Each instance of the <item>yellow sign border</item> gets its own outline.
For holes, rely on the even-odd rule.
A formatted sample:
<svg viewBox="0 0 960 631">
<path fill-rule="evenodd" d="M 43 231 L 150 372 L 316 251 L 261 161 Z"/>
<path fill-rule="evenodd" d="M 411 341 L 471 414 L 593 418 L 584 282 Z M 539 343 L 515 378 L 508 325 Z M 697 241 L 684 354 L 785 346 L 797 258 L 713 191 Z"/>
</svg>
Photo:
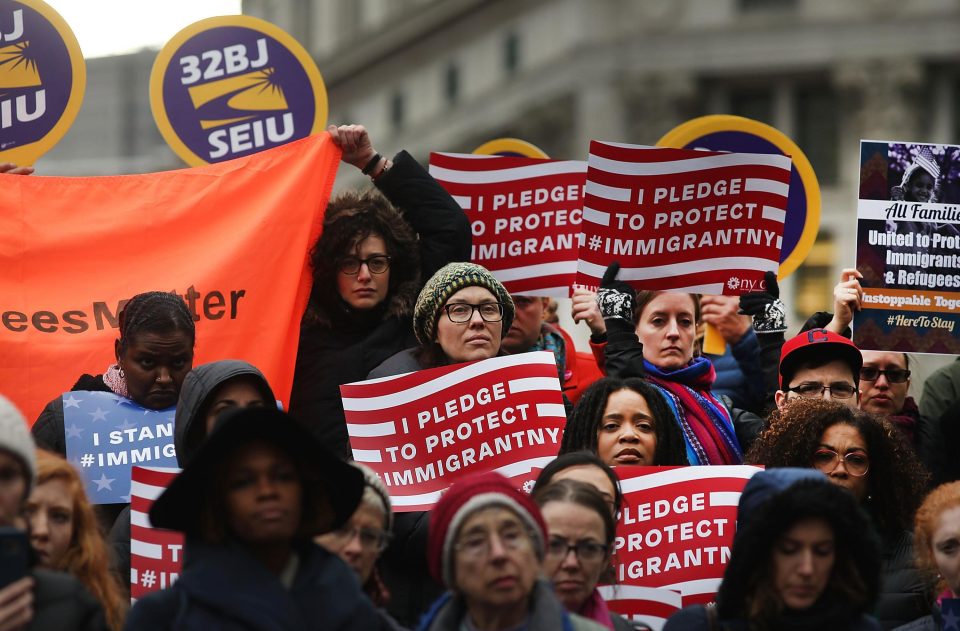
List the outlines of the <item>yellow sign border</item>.
<svg viewBox="0 0 960 631">
<path fill-rule="evenodd" d="M 779 268 L 778 278 L 782 280 L 794 272 L 807 257 L 814 244 L 820 225 L 822 200 L 818 179 L 807 157 L 795 142 L 774 127 L 748 118 L 731 115 L 708 115 L 685 122 L 665 134 L 656 144 L 661 147 L 682 148 L 709 134 L 734 131 L 758 136 L 774 145 L 785 155 L 790 156 L 799 174 L 807 199 L 806 217 L 802 231 L 795 248 L 781 264 Z"/>
<path fill-rule="evenodd" d="M 62 114 L 57 122 L 40 140 L 6 150 L 0 150 L 0 161 L 11 162 L 20 166 L 29 166 L 55 146 L 67 133 L 78 115 L 84 98 L 86 85 L 86 66 L 81 49 L 74 33 L 62 16 L 42 0 L 15 0 L 13 1 L 39 13 L 48 20 L 61 37 L 67 49 L 71 64 L 72 82 L 69 98 Z"/>
<path fill-rule="evenodd" d="M 527 141 L 515 138 L 498 138 L 485 143 L 473 150 L 472 154 L 483 155 L 503 155 L 504 153 L 515 154 L 522 156 L 533 158 L 549 159 L 548 155 L 538 147 Z"/>
<path fill-rule="evenodd" d="M 328 113 L 328 100 L 326 88 L 319 70 L 311 56 L 295 38 L 274 24 L 252 16 L 234 15 L 213 17 L 197 21 L 181 30 L 168 41 L 159 52 L 153 64 L 149 84 L 149 94 L 152 113 L 160 133 L 174 152 L 190 166 L 202 166 L 211 163 L 196 154 L 182 141 L 170 122 L 163 100 L 163 79 L 175 52 L 190 39 L 209 30 L 222 27 L 234 27 L 247 28 L 269 36 L 284 46 L 300 63 L 311 83 L 316 103 L 314 120 L 310 134 L 314 134 L 325 129 Z"/>
</svg>

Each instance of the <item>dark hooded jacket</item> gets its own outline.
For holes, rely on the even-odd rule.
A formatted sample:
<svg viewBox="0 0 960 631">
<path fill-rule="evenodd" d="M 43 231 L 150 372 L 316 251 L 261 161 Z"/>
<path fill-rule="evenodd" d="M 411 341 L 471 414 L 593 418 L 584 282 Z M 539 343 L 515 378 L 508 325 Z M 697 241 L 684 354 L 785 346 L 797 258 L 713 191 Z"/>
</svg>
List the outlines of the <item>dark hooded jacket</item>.
<svg viewBox="0 0 960 631">
<path fill-rule="evenodd" d="M 735 630 L 752 628 L 748 613 L 755 577 L 764 573 L 779 538 L 795 524 L 806 518 L 821 518 L 833 527 L 838 561 L 842 563 L 845 555 L 851 561 L 863 583 L 866 599 L 858 606 L 837 595 L 829 585 L 816 603 L 804 611 L 785 610 L 770 628 L 807 631 L 840 630 L 880 630 L 879 624 L 866 614 L 879 593 L 879 543 L 867 517 L 857 506 L 851 494 L 829 482 L 823 474 L 810 469 L 777 468 L 758 473 L 748 482 L 741 497 L 737 516 L 738 524 L 730 559 L 716 599 L 716 609 L 712 612 L 702 605 L 688 607 L 673 615 L 664 627 L 664 631 L 721 629 Z M 711 626 L 710 615 L 715 615 L 715 623 Z"/>
<path fill-rule="evenodd" d="M 47 404 L 41 412 L 31 430 L 38 447 L 45 449 L 66 457 L 63 402 L 62 397 L 58 396 Z M 70 391 L 83 391 L 110 392 L 110 389 L 103 380 L 103 375 L 95 375 L 83 374 L 70 389 Z"/>
<path fill-rule="evenodd" d="M 242 360 L 222 360 L 194 367 L 184 378 L 175 414 L 174 433 L 174 445 L 178 463 L 182 468 L 190 461 L 206 434 L 204 422 L 209 397 L 219 386 L 234 378 L 245 377 L 253 381 L 265 400 L 269 402 L 277 400 L 264 375 L 255 367 Z M 117 518 L 109 533 L 109 538 L 118 574 L 124 579 L 120 582 L 129 590 L 130 562 L 130 508 L 127 504 Z"/>
<path fill-rule="evenodd" d="M 33 617 L 31 623 L 25 627 L 25 631 L 105 631 L 109 630 L 101 605 L 76 578 L 69 574 L 39 569 L 32 569 L 30 574 L 34 581 L 33 598 Z"/>
<path fill-rule="evenodd" d="M 391 264 L 391 285 L 395 286 L 382 305 L 368 312 L 357 312 L 337 297 L 315 286 L 309 307 L 302 324 L 293 386 L 289 408 L 292 415 L 307 426 L 327 448 L 345 458 L 351 455 L 339 388 L 341 384 L 364 380 L 371 371 L 387 358 L 404 349 L 416 346 L 412 323 L 413 306 L 425 279 L 449 262 L 470 260 L 471 234 L 468 219 L 452 197 L 405 151 L 395 157 L 393 167 L 377 179 L 376 186 L 398 210 L 419 238 L 399 245 L 416 251 L 418 264 L 405 269 Z M 401 220 L 399 214 L 384 219 L 394 223 Z M 327 216 L 324 224 L 329 224 L 336 217 Z"/>
<path fill-rule="evenodd" d="M 139 600 L 129 613 L 125 628 L 131 631 L 213 631 L 240 631 L 375 630 L 388 628 L 360 588 L 355 574 L 339 557 L 310 542 L 298 548 L 299 569 L 289 590 L 270 571 L 241 547 L 208 545 L 192 540 L 188 542 L 186 563 L 190 566 L 170 588 L 149 595 Z M 238 593 L 250 596 L 238 599 Z"/>
</svg>

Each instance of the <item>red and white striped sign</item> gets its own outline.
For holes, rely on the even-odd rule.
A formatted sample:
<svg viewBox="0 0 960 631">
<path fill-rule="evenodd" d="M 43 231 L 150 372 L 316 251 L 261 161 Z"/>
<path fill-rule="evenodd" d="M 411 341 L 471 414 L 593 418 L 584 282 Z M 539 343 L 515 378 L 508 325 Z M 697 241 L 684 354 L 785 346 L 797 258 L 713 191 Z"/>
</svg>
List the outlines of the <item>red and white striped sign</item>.
<svg viewBox="0 0 960 631">
<path fill-rule="evenodd" d="M 604 595 L 613 611 L 640 619 L 656 629 L 660 627 L 678 601 L 658 592 L 633 591 L 633 588 L 652 588 L 677 592 L 682 606 L 709 602 L 714 599 L 728 562 L 736 526 L 737 507 L 741 493 L 748 480 L 763 467 L 738 465 L 734 466 L 649 467 L 615 467 L 624 496 L 624 506 L 619 517 L 614 555 L 617 585 L 604 588 Z"/>
<path fill-rule="evenodd" d="M 354 459 L 375 469 L 389 490 L 396 512 L 429 510 L 448 486 L 468 473 L 495 470 L 516 481 L 520 489 L 533 473 L 557 456 L 566 419 L 554 354 L 544 350 L 421 371 L 340 386 Z"/>
<path fill-rule="evenodd" d="M 467 154 L 433 153 L 430 159 L 430 173 L 454 197 L 471 221 L 473 240 L 471 261 L 490 270 L 509 292 L 541 296 L 568 297 L 576 274 L 584 188 L 587 166 L 586 162 Z"/>
<path fill-rule="evenodd" d="M 131 540 L 130 559 L 131 571 L 130 580 L 131 598 L 133 602 L 152 592 L 168 587 L 177 579 L 182 568 L 184 536 L 178 532 L 153 528 L 150 524 L 148 513 L 153 502 L 165 489 L 181 470 L 173 468 L 160 468 L 133 466 L 132 470 L 131 499 Z"/>
<path fill-rule="evenodd" d="M 577 283 L 596 288 L 610 261 L 620 262 L 619 278 L 639 289 L 671 290 L 718 295 L 735 295 L 759 289 L 765 271 L 778 270 L 791 172 L 791 158 L 782 155 L 714 152 L 651 147 L 591 141 L 582 223 L 583 239 L 579 253 Z"/>
</svg>

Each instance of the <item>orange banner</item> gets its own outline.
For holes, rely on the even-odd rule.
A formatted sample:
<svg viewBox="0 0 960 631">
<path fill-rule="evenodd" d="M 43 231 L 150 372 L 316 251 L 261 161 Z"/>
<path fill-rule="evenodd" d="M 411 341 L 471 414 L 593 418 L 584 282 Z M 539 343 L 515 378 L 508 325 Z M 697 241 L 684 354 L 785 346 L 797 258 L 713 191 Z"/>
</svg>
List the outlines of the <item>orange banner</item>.
<svg viewBox="0 0 960 631">
<path fill-rule="evenodd" d="M 77 178 L 0 175 L 0 392 L 12 399 L 32 423 L 47 402 L 69 389 L 81 373 L 100 374 L 114 361 L 114 345 L 121 302 L 140 292 L 155 290 L 175 291 L 185 298 L 197 324 L 194 365 L 226 358 L 245 359 L 261 369 L 284 404 L 289 400 L 299 332 L 299 322 L 311 288 L 307 253 L 318 236 L 341 153 L 324 133 L 246 157 L 197 168 L 142 175 Z"/>
</svg>

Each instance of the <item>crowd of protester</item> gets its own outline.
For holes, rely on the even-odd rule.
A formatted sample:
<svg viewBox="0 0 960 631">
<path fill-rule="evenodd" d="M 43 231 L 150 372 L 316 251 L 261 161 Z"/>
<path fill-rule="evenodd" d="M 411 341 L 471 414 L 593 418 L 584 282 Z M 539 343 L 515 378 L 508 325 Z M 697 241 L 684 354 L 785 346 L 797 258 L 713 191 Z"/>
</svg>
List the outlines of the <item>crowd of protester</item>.
<svg viewBox="0 0 960 631">
<path fill-rule="evenodd" d="M 183 570 L 174 583 L 129 605 L 131 507 L 125 504 L 91 505 L 77 471 L 65 459 L 64 408 L 57 391 L 32 426 L 6 397 L 0 399 L 0 546 L 10 569 L 20 544 L 28 558 L 26 574 L 0 585 L 0 629 L 224 629 L 623 630 L 648 628 L 613 612 L 597 586 L 614 583 L 615 537 L 624 499 L 614 467 L 762 464 L 741 493 L 731 555 L 714 603 L 683 608 L 666 622 L 665 629 L 945 629 L 954 619 L 946 604 L 960 596 L 960 363 L 955 363 L 912 385 L 909 357 L 901 352 L 860 351 L 850 339 L 850 323 L 863 298 L 859 272 L 845 269 L 834 290 L 834 312 L 813 314 L 797 336 L 787 339 L 783 305 L 774 274 L 767 274 L 765 289 L 737 298 L 640 291 L 617 279 L 619 266 L 611 264 L 597 292 L 574 291 L 571 317 L 590 329 L 590 352 L 577 352 L 550 299 L 510 294 L 489 270 L 470 262 L 471 225 L 452 197 L 405 151 L 388 160 L 376 151 L 362 125 L 329 128 L 344 161 L 370 176 L 374 190 L 344 193 L 329 202 L 320 238 L 310 254 L 314 283 L 303 321 L 288 412 L 258 368 L 235 358 L 194 366 L 195 323 L 181 297 L 157 290 L 132 296 L 120 314 L 113 364 L 78 379 L 72 390 L 111 392 L 149 410 L 175 406 L 174 447 L 182 471 L 150 507 L 151 524 L 186 534 Z M 447 489 L 430 511 L 395 511 L 387 488 L 373 470 L 354 462 L 339 390 L 340 384 L 533 351 L 553 352 L 568 418 L 557 458 L 544 467 L 529 494 L 493 470 L 464 476 Z M 703 324 L 714 325 L 728 346 L 723 356 L 700 352 Z M 33 171 L 0 164 L 0 172 L 27 176 Z M 911 385 L 923 388 L 919 403 L 907 394 Z"/>
</svg>

